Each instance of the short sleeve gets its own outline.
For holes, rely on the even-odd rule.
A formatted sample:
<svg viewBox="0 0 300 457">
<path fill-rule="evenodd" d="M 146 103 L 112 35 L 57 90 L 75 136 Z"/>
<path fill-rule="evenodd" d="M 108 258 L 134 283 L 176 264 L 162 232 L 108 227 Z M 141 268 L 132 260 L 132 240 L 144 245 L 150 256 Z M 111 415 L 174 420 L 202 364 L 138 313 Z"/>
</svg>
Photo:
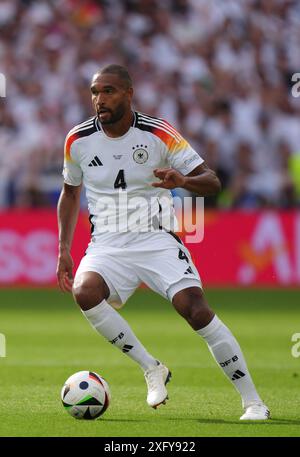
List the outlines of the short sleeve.
<svg viewBox="0 0 300 457">
<path fill-rule="evenodd" d="M 65 142 L 64 151 L 64 162 L 63 175 L 65 183 L 74 186 L 79 186 L 82 181 L 82 170 L 78 162 L 76 147 L 77 146 L 75 142 L 77 138 L 72 135 L 68 135 Z"/>
<path fill-rule="evenodd" d="M 167 161 L 169 164 L 169 166 L 177 170 L 185 176 L 198 166 L 202 164 L 205 161 L 203 159 L 179 133 L 168 123 L 168 127 L 165 127 L 164 135 L 161 135 L 161 139 L 164 143 L 166 148 L 167 157 Z"/>
</svg>

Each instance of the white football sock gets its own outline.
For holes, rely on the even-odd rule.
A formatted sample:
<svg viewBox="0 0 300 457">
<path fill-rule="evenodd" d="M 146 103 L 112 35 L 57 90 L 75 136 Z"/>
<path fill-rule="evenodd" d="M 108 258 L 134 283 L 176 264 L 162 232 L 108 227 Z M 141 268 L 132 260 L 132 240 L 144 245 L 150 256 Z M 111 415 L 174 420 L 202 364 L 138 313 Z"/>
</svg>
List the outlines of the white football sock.
<svg viewBox="0 0 300 457">
<path fill-rule="evenodd" d="M 259 402 L 263 403 L 257 392 L 248 370 L 243 354 L 239 345 L 232 333 L 222 322 L 216 315 L 211 322 L 205 327 L 196 332 L 206 340 L 210 351 L 217 362 L 225 374 L 233 383 L 235 387 L 241 395 L 243 407 L 247 407 L 249 404 Z"/>
<path fill-rule="evenodd" d="M 100 304 L 86 311 L 82 311 L 85 316 L 93 327 L 105 338 L 111 343 L 116 346 L 131 358 L 139 364 L 144 371 L 154 366 L 157 366 L 157 361 L 148 353 L 144 347 L 138 340 L 129 326 L 123 317 L 104 300 Z"/>
</svg>

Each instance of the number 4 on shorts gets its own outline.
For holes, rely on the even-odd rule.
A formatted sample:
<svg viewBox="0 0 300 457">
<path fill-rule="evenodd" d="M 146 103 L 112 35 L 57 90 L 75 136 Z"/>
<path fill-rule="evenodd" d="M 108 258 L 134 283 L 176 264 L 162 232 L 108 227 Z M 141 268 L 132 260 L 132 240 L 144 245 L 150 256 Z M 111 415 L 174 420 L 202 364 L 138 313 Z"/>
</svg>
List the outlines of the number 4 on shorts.
<svg viewBox="0 0 300 457">
<path fill-rule="evenodd" d="M 179 250 L 178 258 L 182 260 L 185 260 L 188 264 L 189 262 L 189 260 L 185 253 L 180 249 Z"/>
</svg>

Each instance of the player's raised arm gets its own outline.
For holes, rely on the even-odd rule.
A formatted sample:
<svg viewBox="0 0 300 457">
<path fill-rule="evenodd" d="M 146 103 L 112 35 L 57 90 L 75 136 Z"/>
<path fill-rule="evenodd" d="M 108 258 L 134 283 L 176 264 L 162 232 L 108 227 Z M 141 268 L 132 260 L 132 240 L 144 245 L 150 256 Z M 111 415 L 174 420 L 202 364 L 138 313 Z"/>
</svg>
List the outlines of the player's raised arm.
<svg viewBox="0 0 300 457">
<path fill-rule="evenodd" d="M 154 170 L 154 175 L 161 180 L 151 184 L 155 187 L 160 187 L 168 189 L 173 189 L 177 187 L 180 187 L 202 196 L 214 195 L 219 192 L 221 188 L 221 184 L 215 172 L 208 167 L 205 163 L 200 164 L 196 168 L 186 175 L 184 175 L 178 171 L 172 168 L 162 168 Z"/>
<path fill-rule="evenodd" d="M 57 269 L 57 277 L 59 286 L 62 291 L 67 291 L 71 292 L 73 281 L 73 261 L 70 253 L 75 227 L 77 222 L 80 205 L 80 198 L 81 186 L 74 186 L 64 183 L 64 184 L 58 203 L 58 218 L 59 240 L 59 251 Z"/>
</svg>

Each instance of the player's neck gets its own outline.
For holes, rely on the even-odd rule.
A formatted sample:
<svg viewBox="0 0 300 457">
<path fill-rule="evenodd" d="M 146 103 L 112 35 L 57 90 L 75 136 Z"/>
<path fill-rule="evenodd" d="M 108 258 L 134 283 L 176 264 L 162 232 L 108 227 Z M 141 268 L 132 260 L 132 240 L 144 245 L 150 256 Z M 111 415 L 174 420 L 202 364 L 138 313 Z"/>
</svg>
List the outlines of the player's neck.
<svg viewBox="0 0 300 457">
<path fill-rule="evenodd" d="M 102 129 L 107 136 L 114 138 L 120 137 L 126 134 L 126 133 L 130 128 L 132 124 L 134 114 L 131 110 L 123 116 L 123 118 L 116 122 L 112 124 L 104 124 L 106 125 L 101 124 Z"/>
</svg>

